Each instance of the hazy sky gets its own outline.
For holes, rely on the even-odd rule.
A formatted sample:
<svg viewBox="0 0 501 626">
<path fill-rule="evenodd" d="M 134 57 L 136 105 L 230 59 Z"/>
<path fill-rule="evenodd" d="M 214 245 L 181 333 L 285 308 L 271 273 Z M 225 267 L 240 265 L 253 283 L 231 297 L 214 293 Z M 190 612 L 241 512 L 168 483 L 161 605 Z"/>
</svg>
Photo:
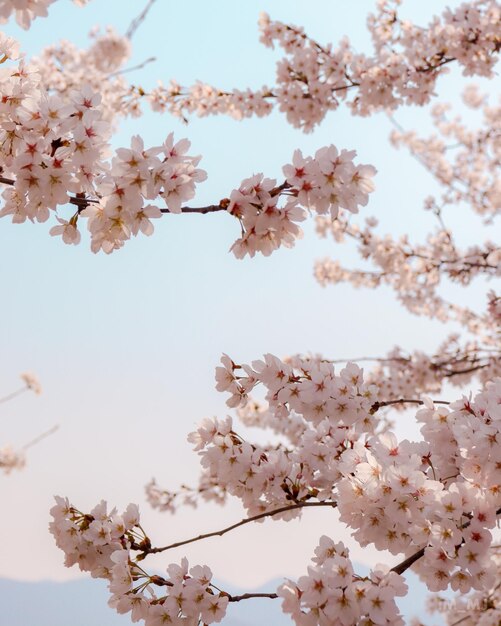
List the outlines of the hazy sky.
<svg viewBox="0 0 501 626">
<path fill-rule="evenodd" d="M 39 398 L 29 394 L 1 407 L 2 442 L 20 445 L 58 422 L 60 431 L 31 451 L 26 470 L 0 479 L 2 502 L 0 576 L 22 579 L 65 579 L 79 575 L 75 569 L 67 570 L 46 529 L 53 494 L 67 495 L 83 511 L 103 498 L 121 508 L 131 501 L 140 503 L 145 527 L 158 545 L 222 527 L 241 518 L 243 510 L 235 503 L 223 510 L 211 505 L 170 516 L 153 512 L 144 501 L 143 485 L 153 476 L 170 488 L 197 480 L 198 463 L 185 437 L 203 417 L 226 414 L 225 397 L 214 390 L 214 369 L 223 351 L 244 363 L 269 352 L 282 356 L 297 352 L 320 352 L 334 359 L 383 354 L 395 345 L 433 351 L 447 331 L 442 325 L 411 316 L 401 309 L 389 290 L 357 291 L 344 285 L 323 289 L 312 278 L 314 259 L 331 254 L 346 263 L 358 263 L 354 251 L 317 238 L 308 223 L 304 239 L 292 250 L 280 250 L 268 258 L 236 260 L 227 250 L 239 234 L 235 220 L 220 214 L 204 216 L 166 216 L 156 224 L 153 237 L 135 239 L 110 256 L 91 254 L 86 236 L 79 247 L 67 246 L 48 235 L 49 224 L 14 226 L 5 218 L 0 221 L 1 331 L 0 394 L 16 389 L 19 372 L 30 369 L 39 375 L 45 392 Z M 225 117 L 195 119 L 186 127 L 172 117 L 150 113 L 122 124 L 113 146 L 125 145 L 132 134 L 142 134 L 147 145 L 159 145 L 171 131 L 192 141 L 192 153 L 204 155 L 201 164 L 210 177 L 200 188 L 197 204 L 210 203 L 226 196 L 242 179 L 259 171 L 278 179 L 296 147 L 308 154 L 326 144 L 357 150 L 360 160 L 377 166 L 377 189 L 361 216 L 377 215 L 383 232 L 409 233 L 417 239 L 436 226 L 431 215 L 421 211 L 422 199 L 435 188 L 428 176 L 406 152 L 394 152 L 387 140 L 391 125 L 384 115 L 355 119 L 343 108 L 329 115 L 315 132 L 307 136 L 289 126 L 281 114 L 239 123 Z M 272 85 L 277 54 L 258 43 L 258 12 L 266 10 L 272 18 L 304 25 L 308 33 L 325 43 L 348 35 L 358 50 L 369 50 L 364 19 L 373 2 L 262 0 L 204 2 L 159 0 L 135 37 L 131 66 L 153 55 L 158 61 L 128 77 L 148 89 L 159 78 L 189 84 L 198 78 L 227 88 Z M 207 563 L 220 579 L 231 580 L 241 587 L 254 586 L 281 575 L 297 576 L 304 572 L 320 534 L 348 539 L 334 512 L 305 511 L 303 524 L 268 522 L 170 554 L 174 560 L 186 554 L 193 563 Z M 29 56 L 56 39 L 65 38 L 86 46 L 88 32 L 94 24 L 112 24 L 122 33 L 145 2 L 93 0 L 84 10 L 61 0 L 26 33 L 10 24 L 4 30 L 18 38 Z M 426 111 L 409 109 L 395 115 L 406 128 L 429 129 Z M 408 16 L 425 25 L 432 10 L 452 3 L 413 3 Z M 441 98 L 455 99 L 463 80 L 456 73 L 439 84 Z M 460 241 L 477 233 L 464 212 L 449 218 L 462 226 Z M 353 557 L 360 562 L 374 563 L 374 550 L 354 548 Z M 413 433 L 411 424 L 400 422 L 399 433 Z M 483 289 L 475 286 L 470 293 L 479 298 Z"/>
</svg>

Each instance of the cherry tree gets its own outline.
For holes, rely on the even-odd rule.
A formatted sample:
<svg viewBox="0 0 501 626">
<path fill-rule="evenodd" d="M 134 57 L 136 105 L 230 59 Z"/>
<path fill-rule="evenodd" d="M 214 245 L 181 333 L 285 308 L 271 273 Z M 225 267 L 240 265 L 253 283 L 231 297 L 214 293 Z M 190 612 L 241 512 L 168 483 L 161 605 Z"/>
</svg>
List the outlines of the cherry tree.
<svg viewBox="0 0 501 626">
<path fill-rule="evenodd" d="M 470 129 L 447 104 L 433 102 L 436 83 L 453 64 L 467 77 L 494 78 L 501 42 L 501 10 L 497 1 L 476 0 L 442 12 L 423 29 L 399 17 L 398 2 L 380 1 L 367 22 L 374 46 L 371 55 L 355 51 L 347 38 L 335 46 L 315 42 L 301 28 L 260 16 L 261 42 L 283 50 L 274 85 L 255 91 L 242 86 L 230 92 L 202 83 L 184 87 L 174 80 L 147 92 L 126 80 L 123 70 L 131 50 L 131 38 L 153 4 L 151 0 L 123 37 L 111 29 L 94 32 L 87 51 L 65 44 L 51 46 L 27 63 L 16 41 L 0 36 L 2 96 L 0 109 L 2 206 L 0 213 L 17 223 L 53 221 L 50 233 L 68 244 L 79 244 L 82 225 L 86 222 L 93 252 L 114 253 L 133 236 L 153 234 L 153 220 L 168 214 L 225 212 L 239 223 L 231 251 L 236 257 L 269 255 L 282 246 L 291 247 L 301 235 L 300 222 L 312 217 L 319 235 L 355 245 L 363 264 L 360 268 L 344 267 L 338 259 L 321 259 L 315 265 L 315 278 L 324 286 L 345 281 L 365 289 L 388 285 L 409 313 L 460 324 L 462 332 L 448 335 L 433 354 L 396 347 L 385 355 L 341 360 L 318 354 L 266 355 L 250 363 L 240 363 L 236 355 L 224 355 L 216 371 L 216 389 L 225 394 L 235 417 L 207 419 L 189 436 L 202 466 L 198 485 L 166 488 L 152 480 L 145 489 L 152 507 L 173 513 L 180 506 L 238 498 L 247 512 L 246 518 L 211 532 L 163 546 L 154 546 L 133 503 L 121 514 L 102 501 L 89 512 L 81 511 L 66 498 L 57 496 L 50 528 L 66 562 L 109 582 L 110 606 L 149 626 L 164 624 L 207 624 L 223 621 L 228 604 L 263 597 L 278 600 L 297 625 L 403 624 L 396 599 L 409 593 L 404 574 L 412 568 L 432 592 L 455 590 L 461 598 L 454 603 L 435 595 L 432 607 L 446 613 L 449 624 L 499 624 L 500 551 L 495 538 L 501 509 L 501 379 L 500 342 L 501 298 L 490 288 L 482 308 L 446 301 L 439 288 L 447 281 L 463 286 L 500 276 L 501 250 L 491 239 L 462 250 L 445 222 L 448 208 L 465 205 L 487 225 L 493 225 L 501 207 L 499 168 L 500 105 L 469 84 L 464 91 L 464 103 L 481 116 L 480 128 Z M 125 147 L 111 151 L 110 138 L 121 117 L 141 115 L 143 105 L 187 119 L 192 115 L 265 116 L 277 107 L 294 127 L 308 133 L 329 113 L 344 105 L 356 116 L 430 104 L 435 134 L 424 138 L 394 122 L 393 145 L 409 150 L 439 185 L 442 193 L 427 197 L 424 208 L 435 215 L 437 228 L 420 244 L 408 236 L 380 235 L 377 219 L 365 213 L 375 186 L 376 165 L 360 163 L 352 147 L 326 145 L 309 156 L 295 150 L 278 180 L 254 173 L 209 206 L 192 206 L 197 187 L 207 176 L 186 140 L 168 136 L 149 148 L 138 135 Z M 346 545 L 322 535 L 303 576 L 267 593 L 234 595 L 215 586 L 209 566 L 171 563 L 163 574 L 147 569 L 147 556 L 230 532 L 236 528 L 268 518 L 286 521 L 300 517 L 304 508 L 335 508 L 348 533 L 361 545 L 392 553 L 394 565 L 376 563 L 367 577 L 355 572 Z M 0 7 L 0 19 L 15 17 L 23 27 L 46 13 L 52 0 L 5 0 Z M 422 430 L 419 441 L 398 440 L 392 422 L 409 409 Z M 276 440 L 267 446 L 243 439 L 236 422 L 271 430 Z M 366 372 L 359 365 L 363 360 L 374 364 Z"/>
</svg>

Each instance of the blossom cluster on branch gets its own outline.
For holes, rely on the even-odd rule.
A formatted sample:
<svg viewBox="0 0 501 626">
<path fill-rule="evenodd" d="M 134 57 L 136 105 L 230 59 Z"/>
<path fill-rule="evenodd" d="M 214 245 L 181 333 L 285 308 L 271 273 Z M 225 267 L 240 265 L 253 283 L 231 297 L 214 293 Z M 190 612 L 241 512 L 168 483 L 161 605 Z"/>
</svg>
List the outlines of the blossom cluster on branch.
<svg viewBox="0 0 501 626">
<path fill-rule="evenodd" d="M 355 151 L 337 150 L 333 145 L 319 150 L 313 156 L 304 158 L 298 150 L 294 155 L 293 164 L 284 166 L 285 181 L 280 185 L 260 174 L 246 180 L 226 198 L 213 206 L 194 208 L 185 206 L 186 202 L 194 197 L 196 185 L 206 178 L 206 171 L 197 168 L 200 158 L 187 155 L 191 143 L 184 139 L 176 143 L 171 133 L 161 145 L 146 149 L 141 137 L 133 137 L 130 148 L 118 148 L 109 162 L 111 128 L 100 106 L 101 96 L 86 85 L 79 90 L 69 91 L 65 98 L 47 92 L 37 67 L 21 63 L 0 70 L 0 81 L 4 90 L 0 107 L 0 130 L 2 165 L 0 169 L 0 182 L 7 186 L 2 195 L 4 203 L 0 216 L 11 216 L 14 222 L 21 223 L 27 220 L 43 222 L 62 205 L 73 204 L 76 212 L 67 219 L 57 215 L 58 225 L 51 229 L 51 235 L 60 235 L 65 243 L 76 244 L 80 241 L 79 220 L 87 217 L 92 250 L 110 253 L 141 232 L 149 236 L 153 231 L 152 219 L 159 218 L 163 212 L 177 213 L 226 211 L 240 222 L 242 235 L 231 248 L 237 257 L 260 252 L 267 255 L 282 245 L 290 247 L 302 233 L 297 223 L 305 219 L 307 209 L 336 217 L 340 208 L 353 213 L 367 204 L 368 194 L 374 190 L 372 179 L 376 171 L 372 166 L 354 164 Z M 3 53 L 13 54 L 11 42 L 3 41 Z M 162 205 L 150 204 L 161 200 Z"/>
<path fill-rule="evenodd" d="M 66 555 L 66 561 L 110 580 L 111 604 L 121 612 L 134 610 L 133 619 L 150 620 L 149 606 L 161 604 L 155 611 L 178 611 L 170 618 L 193 614 L 182 604 L 193 597 L 179 589 L 177 604 L 170 600 L 171 589 L 160 599 L 149 587 L 173 585 L 171 570 L 183 569 L 183 581 L 192 581 L 185 564 L 169 566 L 167 579 L 144 573 L 142 562 L 150 554 L 227 532 L 249 521 L 259 521 L 269 517 L 288 520 L 301 515 L 304 508 L 316 506 L 338 507 L 340 517 L 361 546 L 374 545 L 403 559 L 391 569 L 379 565 L 368 578 L 355 575 L 343 546 L 323 537 L 316 552 L 315 565 L 295 583 L 289 580 L 276 591 L 298 626 L 322 624 L 355 624 L 367 618 L 378 624 L 401 624 L 394 598 L 406 592 L 399 575 L 412 566 L 433 592 L 450 588 L 464 592 L 491 590 L 498 569 L 492 554 L 493 534 L 501 509 L 499 442 L 501 438 L 501 378 L 488 384 L 474 399 L 465 397 L 451 404 L 423 399 L 415 417 L 422 425 L 422 441 L 399 441 L 391 431 L 378 433 L 378 409 L 388 403 L 378 400 L 375 387 L 364 384 L 362 371 L 352 364 L 335 374 L 332 364 L 304 364 L 300 371 L 269 355 L 264 360 L 239 368 L 226 356 L 217 372 L 218 387 L 229 394 L 232 407 L 245 402 L 247 391 L 262 383 L 276 419 L 274 429 L 282 435 L 283 443 L 269 447 L 245 442 L 233 429 L 232 419 L 206 421 L 188 437 L 200 454 L 203 476 L 208 476 L 227 494 L 240 498 L 250 518 L 221 531 L 160 548 L 153 547 L 133 514 L 137 531 L 100 505 L 89 515 L 82 514 L 60 498 L 53 512 L 52 532 Z M 210 601 L 217 604 L 214 614 L 223 617 L 225 601 L 199 589 L 200 608 Z M 247 376 L 235 375 L 241 368 Z M 140 553 L 131 558 L 130 550 Z"/>
<path fill-rule="evenodd" d="M 462 4 L 454 10 L 447 9 L 424 29 L 398 17 L 397 2 L 380 0 L 376 14 L 369 16 L 368 25 L 375 49 L 372 56 L 355 52 L 347 38 L 343 39 L 337 48 L 322 45 L 306 35 L 303 28 L 272 20 L 264 13 L 260 19 L 261 42 L 269 47 L 280 46 L 287 55 L 277 63 L 276 85 L 255 90 L 225 90 L 200 82 L 186 89 L 173 80 L 167 88 L 161 83 L 147 95 L 155 111 L 167 111 L 184 119 L 189 115 L 228 114 L 238 119 L 269 114 L 275 106 L 285 113 L 289 122 L 296 127 L 309 132 L 344 101 L 354 114 L 366 116 L 378 110 L 393 110 L 404 105 L 425 105 L 433 96 L 438 77 L 447 71 L 447 65 L 454 62 L 461 66 L 464 75 L 491 76 L 501 45 L 501 38 L 498 27 L 501 16 L 501 9 L 495 0 L 479 0 Z"/>
<path fill-rule="evenodd" d="M 0 3 L 0 23 L 6 23 L 12 14 L 14 14 L 16 21 L 22 28 L 27 29 L 30 27 L 32 20 L 41 17 L 46 17 L 48 14 L 48 7 L 56 0 L 2 0 Z M 90 0 L 72 0 L 77 6 L 83 6 Z"/>
</svg>

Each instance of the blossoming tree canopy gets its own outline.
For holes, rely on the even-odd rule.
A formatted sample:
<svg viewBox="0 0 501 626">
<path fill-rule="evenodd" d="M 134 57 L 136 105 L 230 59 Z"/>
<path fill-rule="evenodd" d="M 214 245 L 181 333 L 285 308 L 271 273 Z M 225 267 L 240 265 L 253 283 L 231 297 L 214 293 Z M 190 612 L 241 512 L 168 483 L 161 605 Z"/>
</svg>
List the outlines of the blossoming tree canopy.
<svg viewBox="0 0 501 626">
<path fill-rule="evenodd" d="M 109 581 L 110 606 L 149 626 L 165 624 L 209 624 L 222 621 L 229 604 L 264 597 L 277 600 L 298 626 L 403 624 L 397 600 L 409 592 L 404 573 L 413 568 L 431 592 L 457 591 L 461 598 L 448 612 L 449 624 L 499 624 L 501 616 L 499 593 L 501 570 L 496 536 L 501 510 L 501 299 L 490 285 L 481 307 L 447 300 L 439 288 L 445 280 L 466 287 L 478 280 L 491 281 L 500 275 L 499 237 L 462 249 L 446 223 L 446 210 L 461 204 L 488 224 L 494 224 L 501 208 L 499 169 L 500 106 L 472 86 L 465 87 L 464 102 L 483 116 L 480 128 L 472 129 L 458 117 L 450 118 L 448 105 L 434 102 L 436 85 L 449 67 L 457 66 L 466 77 L 494 78 L 501 45 L 499 2 L 476 0 L 444 11 L 423 28 L 399 17 L 398 2 L 380 1 L 367 22 L 374 48 L 369 52 L 356 51 L 347 38 L 335 45 L 316 42 L 301 28 L 260 16 L 261 42 L 282 49 L 274 85 L 257 91 L 240 86 L 230 92 L 201 82 L 186 88 L 174 81 L 148 92 L 127 81 L 121 72 L 131 50 L 131 36 L 155 0 L 150 0 L 125 37 L 110 29 L 95 33 L 89 50 L 55 44 L 27 62 L 16 41 L 0 36 L 2 98 L 0 106 L 2 209 L 15 223 L 54 221 L 50 233 L 71 244 L 79 243 L 81 224 L 87 222 L 93 252 L 118 250 L 133 235 L 153 233 L 152 221 L 165 213 L 226 213 L 240 222 L 240 236 L 231 247 L 235 257 L 268 255 L 281 246 L 292 247 L 301 233 L 299 223 L 313 214 L 319 236 L 353 242 L 360 257 L 373 266 L 354 269 L 329 258 L 317 262 L 314 275 L 323 286 L 344 281 L 358 287 L 390 286 L 409 313 L 456 324 L 460 331 L 449 334 L 433 354 L 396 347 L 383 356 L 344 359 L 316 354 L 297 354 L 282 358 L 269 354 L 244 364 L 225 354 L 216 370 L 216 390 L 226 394 L 232 417 L 205 419 L 189 437 L 202 466 L 197 484 L 164 489 L 154 479 L 146 487 L 147 500 L 158 511 L 170 511 L 205 500 L 222 504 L 235 497 L 246 510 L 246 517 L 225 527 L 165 545 L 155 545 L 141 522 L 138 505 L 130 504 L 120 513 L 103 500 L 87 513 L 58 495 L 49 527 L 67 564 Z M 156 112 L 187 118 L 191 115 L 228 114 L 238 119 L 266 115 L 277 107 L 294 127 L 309 132 L 343 103 L 358 117 L 431 103 L 436 134 L 425 139 L 395 123 L 392 144 L 407 148 L 439 185 L 440 194 L 427 197 L 424 208 L 433 213 L 438 228 L 418 245 L 409 236 L 379 235 L 377 219 L 367 214 L 377 164 L 360 164 L 352 147 L 326 145 L 307 155 L 296 149 L 277 180 L 255 173 L 208 206 L 193 206 L 197 185 L 207 177 L 198 157 L 190 154 L 190 141 L 169 135 L 150 148 L 139 135 L 127 146 L 111 151 L 110 138 L 121 117 L 141 115 L 144 101 Z M 300 517 L 305 509 L 324 509 L 336 514 L 358 545 L 389 551 L 394 560 L 375 564 L 368 575 L 358 574 L 345 544 L 337 537 L 321 536 L 304 575 L 265 593 L 232 594 L 216 586 L 208 565 L 192 565 L 184 558 L 159 573 L 148 568 L 147 557 L 227 533 L 266 518 L 286 521 Z M 0 19 L 14 17 L 25 28 L 48 11 L 51 0 L 11 0 L 0 3 Z M 410 409 L 421 430 L 417 442 L 396 436 L 392 422 L 403 408 Z M 274 443 L 258 445 L 239 434 L 238 424 L 272 430 Z M 354 361 L 375 363 L 366 371 Z M 435 597 L 434 606 L 440 608 L 445 600 Z"/>
</svg>

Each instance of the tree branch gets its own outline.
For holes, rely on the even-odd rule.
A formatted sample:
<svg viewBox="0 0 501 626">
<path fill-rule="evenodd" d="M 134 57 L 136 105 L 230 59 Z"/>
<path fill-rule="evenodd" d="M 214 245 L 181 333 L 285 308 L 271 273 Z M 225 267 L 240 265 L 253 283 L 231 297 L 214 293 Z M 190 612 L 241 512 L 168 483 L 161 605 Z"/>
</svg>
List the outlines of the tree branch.
<svg viewBox="0 0 501 626">
<path fill-rule="evenodd" d="M 264 598 L 277 599 L 279 596 L 275 593 L 246 593 L 239 595 L 234 596 L 224 592 L 221 594 L 228 597 L 229 602 L 238 602 L 244 600 L 255 598 Z"/>
<path fill-rule="evenodd" d="M 422 405 L 424 404 L 424 400 L 414 399 L 405 399 L 401 398 L 403 399 L 399 399 L 377 402 L 375 402 L 372 406 L 370 411 L 372 415 L 373 414 L 382 407 L 389 406 L 394 404 L 407 403 Z M 448 401 L 432 400 L 433 404 L 439 404 L 448 405 L 451 403 Z"/>
<path fill-rule="evenodd" d="M 203 207 L 181 207 L 181 213 L 192 214 L 198 213 L 199 214 L 206 214 L 219 211 L 226 211 L 227 207 L 223 205 L 219 204 L 217 205 L 210 205 Z M 174 213 L 167 208 L 163 209 L 160 209 L 160 212 L 164 214 L 170 214 Z"/>
<path fill-rule="evenodd" d="M 248 518 L 245 518 L 240 521 L 220 530 L 207 533 L 162 547 L 152 548 L 147 548 L 142 551 L 144 555 L 163 552 L 167 550 L 175 548 L 205 539 L 217 536 L 221 536 L 239 527 L 252 522 L 286 512 L 302 508 L 313 507 L 321 507 L 328 506 L 332 508 L 337 508 L 337 502 L 299 502 L 294 504 L 283 507 L 270 511 L 264 512 Z"/>
</svg>

